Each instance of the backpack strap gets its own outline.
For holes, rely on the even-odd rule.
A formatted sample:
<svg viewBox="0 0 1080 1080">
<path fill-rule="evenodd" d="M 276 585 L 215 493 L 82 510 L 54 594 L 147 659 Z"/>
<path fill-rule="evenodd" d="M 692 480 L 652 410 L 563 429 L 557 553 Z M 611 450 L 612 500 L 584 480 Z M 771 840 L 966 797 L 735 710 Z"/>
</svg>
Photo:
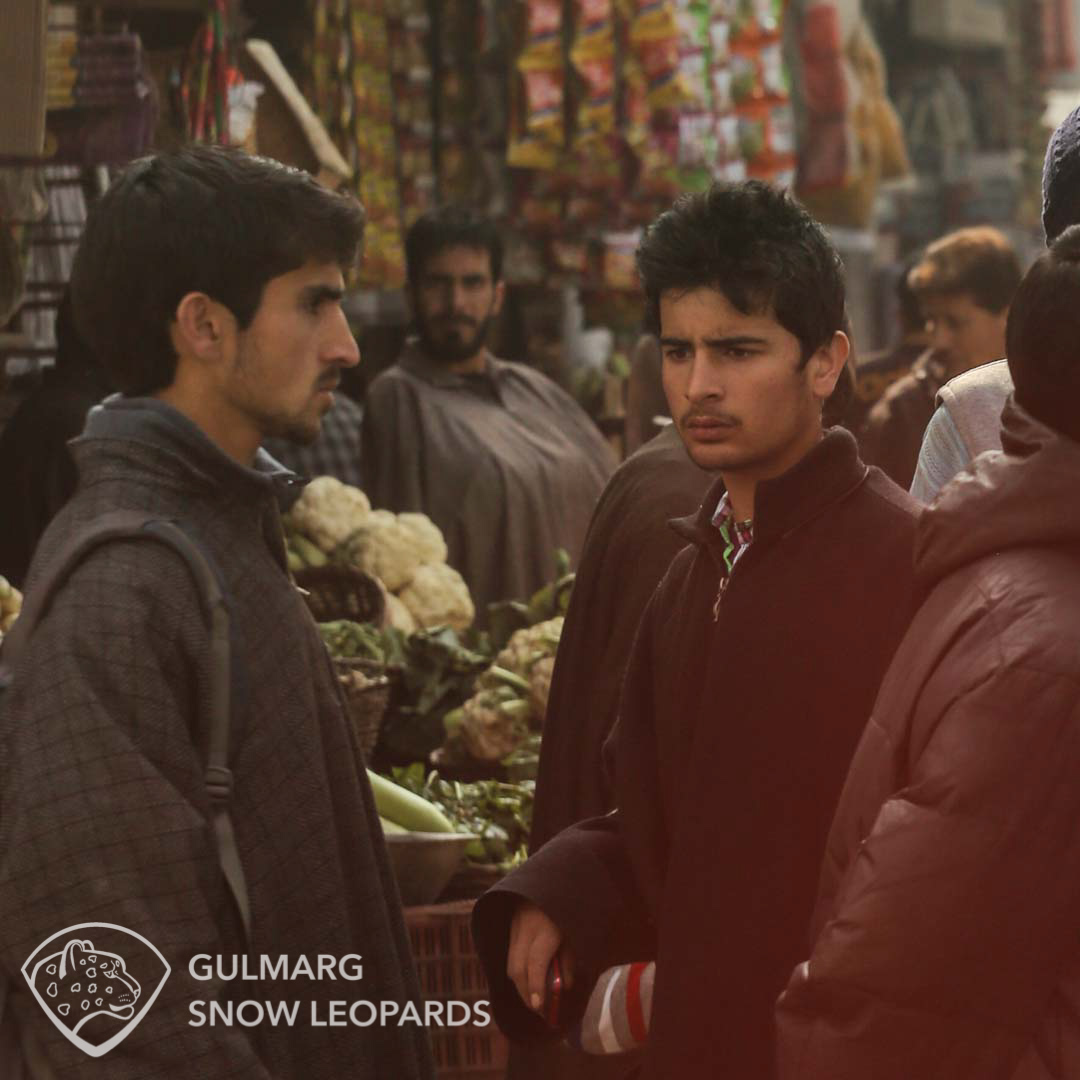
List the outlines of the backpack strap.
<svg viewBox="0 0 1080 1080">
<path fill-rule="evenodd" d="M 219 864 L 232 894 L 241 919 L 246 940 L 250 945 L 252 938 L 251 913 L 246 881 L 229 809 L 235 779 L 229 765 L 232 673 L 231 668 L 230 621 L 226 600 L 215 570 L 203 552 L 176 522 L 157 520 L 145 524 L 145 531 L 170 545 L 184 557 L 198 584 L 210 619 L 211 647 L 210 727 L 207 747 L 204 782 L 211 805 L 212 821 L 216 837 Z"/>
<path fill-rule="evenodd" d="M 236 905 L 247 942 L 251 943 L 251 913 L 247 886 L 229 808 L 233 787 L 233 775 L 229 767 L 232 674 L 231 669 L 230 620 L 224 593 L 215 570 L 199 546 L 176 522 L 150 517 L 139 511 L 112 511 L 68 537 L 25 600 L 22 611 L 0 646 L 0 688 L 9 685 L 22 653 L 55 596 L 81 561 L 95 548 L 112 540 L 151 538 L 168 545 L 183 558 L 195 580 L 210 629 L 211 664 L 210 715 L 204 781 L 210 804 L 219 864 Z"/>
</svg>

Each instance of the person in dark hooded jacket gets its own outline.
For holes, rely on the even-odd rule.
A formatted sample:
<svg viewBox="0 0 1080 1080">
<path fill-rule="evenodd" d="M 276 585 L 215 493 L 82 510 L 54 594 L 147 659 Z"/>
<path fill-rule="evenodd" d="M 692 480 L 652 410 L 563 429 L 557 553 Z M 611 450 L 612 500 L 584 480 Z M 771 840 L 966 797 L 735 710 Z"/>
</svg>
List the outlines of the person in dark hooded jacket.
<svg viewBox="0 0 1080 1080">
<path fill-rule="evenodd" d="M 556 658 L 545 722 L 529 849 L 535 851 L 562 830 L 582 820 L 604 814 L 613 807 L 615 795 L 604 767 L 602 748 L 615 723 L 622 680 L 642 611 L 684 541 L 668 524 L 671 518 L 689 515 L 698 505 L 714 479 L 690 460 L 676 426 L 671 425 L 641 447 L 618 468 L 605 489 L 590 523 Z M 539 1080 L 556 1074 L 564 1080 L 611 1080 L 627 1076 L 635 1064 L 622 1055 L 603 1061 L 559 1043 L 512 1045 L 507 1080 Z"/>
<path fill-rule="evenodd" d="M 918 524 L 916 571 L 925 599 L 889 670 L 852 766 L 828 842 L 810 959 L 796 968 L 778 1007 L 780 1080 L 1072 1080 L 1080 1076 L 1080 360 L 1080 225 L 1065 231 L 1025 277 L 1010 313 L 1006 344 L 1016 393 L 1003 412 L 1003 452 L 989 451 L 946 487 Z"/>
<path fill-rule="evenodd" d="M 818 865 L 844 776 L 888 662 L 910 618 L 910 565 L 916 506 L 894 483 L 859 460 L 854 438 L 841 428 L 822 429 L 823 406 L 838 386 L 850 348 L 844 327 L 844 281 L 838 255 L 819 225 L 787 193 L 754 181 L 683 197 L 648 229 L 638 253 L 651 323 L 660 331 L 665 389 L 680 434 L 695 464 L 719 474 L 696 514 L 673 524 L 686 543 L 645 608 L 627 666 L 614 742 L 616 812 L 564 830 L 476 904 L 473 924 L 497 1022 L 517 1041 L 553 1040 L 578 1023 L 599 974 L 613 965 L 657 960 L 643 1077 L 719 1076 L 770 1080 L 773 1056 L 772 1014 L 775 1001 L 802 947 L 814 903 Z M 541 1007 L 548 961 L 557 955 L 574 981 L 555 1028 L 546 1023 Z"/>
<path fill-rule="evenodd" d="M 120 391 L 90 412 L 82 437 L 72 443 L 79 485 L 41 537 L 28 575 L 27 606 L 5 641 L 1 679 L 14 675 L 0 708 L 0 1070 L 4 1080 L 23 1075 L 4 1052 L 17 1045 L 32 1078 L 199 1080 L 433 1080 L 434 1070 L 406 928 L 367 774 L 326 646 L 287 569 L 282 517 L 304 485 L 259 448 L 268 435 L 313 441 L 344 369 L 357 365 L 360 355 L 341 307 L 345 274 L 356 258 L 364 223 L 363 209 L 298 170 L 223 147 L 195 146 L 138 160 L 128 166 L 91 210 L 72 271 L 75 324 Z M 229 652 L 223 657 L 208 629 L 202 592 L 182 555 L 154 539 L 125 535 L 94 547 L 48 592 L 51 574 L 68 565 L 69 543 L 121 510 L 139 520 L 176 522 L 213 570 L 228 612 Z M 59 993 L 23 976 L 37 950 L 84 943 L 127 960 L 135 1001 L 83 1016 L 79 1046 L 59 1019 L 91 1007 L 93 958 L 84 983 L 58 972 L 61 1005 L 40 1008 Z M 208 766 L 216 672 L 231 673 L 227 769 Z M 233 878 L 214 815 L 214 797 L 229 799 Z M 365 1021 L 367 1000 L 396 1008 L 385 1025 Z M 133 936 L 157 953 L 161 968 L 131 950 Z M 48 601 L 29 638 L 27 611 Z M 344 1024 L 344 999 L 361 1006 Z"/>
</svg>

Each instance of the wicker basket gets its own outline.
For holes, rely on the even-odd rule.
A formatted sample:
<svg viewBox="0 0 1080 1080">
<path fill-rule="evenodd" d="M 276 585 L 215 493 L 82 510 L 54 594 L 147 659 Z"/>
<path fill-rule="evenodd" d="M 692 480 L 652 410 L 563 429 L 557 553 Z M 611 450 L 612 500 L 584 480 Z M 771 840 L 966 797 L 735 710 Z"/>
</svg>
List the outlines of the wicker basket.
<svg viewBox="0 0 1080 1080">
<path fill-rule="evenodd" d="M 422 993 L 426 1000 L 471 1004 L 491 999 L 487 983 L 471 934 L 472 900 L 461 903 L 405 908 L 405 920 Z M 509 1054 L 509 1043 L 492 1021 L 483 1027 L 475 1023 L 454 1027 L 430 1026 L 430 1033 L 438 1080 L 501 1080 L 505 1076 Z"/>
<path fill-rule="evenodd" d="M 374 750 L 390 698 L 391 684 L 381 665 L 371 660 L 347 658 L 334 658 L 333 663 L 342 688 L 349 716 L 355 730 L 360 747 L 366 762 Z M 363 680 L 357 680 L 356 675 L 363 676 Z"/>
<path fill-rule="evenodd" d="M 384 592 L 375 578 L 353 567 L 341 565 L 328 565 L 323 567 L 311 567 L 298 571 L 294 575 L 297 585 L 307 593 L 306 602 L 317 622 L 326 622 L 345 619 L 360 623 L 370 623 L 382 629 L 386 620 L 386 606 Z"/>
</svg>

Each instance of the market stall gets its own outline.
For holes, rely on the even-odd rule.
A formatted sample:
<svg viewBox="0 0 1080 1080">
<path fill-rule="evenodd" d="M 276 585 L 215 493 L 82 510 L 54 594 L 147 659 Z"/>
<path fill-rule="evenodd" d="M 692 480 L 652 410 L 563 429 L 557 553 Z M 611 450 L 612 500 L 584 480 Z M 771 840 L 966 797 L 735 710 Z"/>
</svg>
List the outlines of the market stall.
<svg viewBox="0 0 1080 1080">
<path fill-rule="evenodd" d="M 471 1000 L 482 996 L 484 983 L 471 942 L 468 917 L 472 901 L 526 856 L 540 743 L 554 661 L 574 577 L 563 557 L 558 578 L 532 596 L 493 605 L 484 631 L 475 630 L 475 608 L 462 577 L 446 563 L 447 549 L 441 533 L 425 515 L 372 510 L 364 493 L 328 477 L 314 479 L 285 520 L 288 563 L 320 627 L 344 691 L 363 764 L 369 773 L 424 988 L 430 1000 Z M 495 1030 L 473 1027 L 432 1031 L 435 1054 L 445 1077 L 467 1060 L 489 1067 L 469 1074 L 499 1076 L 508 1048 Z"/>
</svg>

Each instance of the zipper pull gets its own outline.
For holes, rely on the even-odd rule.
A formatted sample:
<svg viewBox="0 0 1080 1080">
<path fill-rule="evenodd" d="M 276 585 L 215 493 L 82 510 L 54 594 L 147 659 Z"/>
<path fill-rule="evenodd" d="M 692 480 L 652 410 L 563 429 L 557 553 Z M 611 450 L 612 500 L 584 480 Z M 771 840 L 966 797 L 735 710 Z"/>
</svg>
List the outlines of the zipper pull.
<svg viewBox="0 0 1080 1080">
<path fill-rule="evenodd" d="M 729 579 L 721 576 L 715 601 L 713 607 L 713 619 L 714 623 L 718 622 L 721 604 L 727 583 Z"/>
</svg>

